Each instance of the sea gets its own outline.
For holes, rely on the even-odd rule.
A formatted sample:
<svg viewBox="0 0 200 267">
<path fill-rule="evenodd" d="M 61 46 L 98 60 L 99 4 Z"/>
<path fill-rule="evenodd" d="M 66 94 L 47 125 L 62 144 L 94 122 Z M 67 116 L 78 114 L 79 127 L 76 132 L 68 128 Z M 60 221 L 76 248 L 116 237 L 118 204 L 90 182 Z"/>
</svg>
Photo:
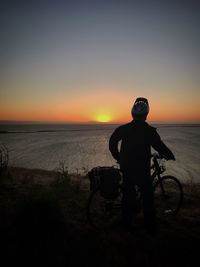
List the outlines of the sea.
<svg viewBox="0 0 200 267">
<path fill-rule="evenodd" d="M 97 166 L 109 166 L 118 165 L 109 152 L 108 145 L 109 139 L 112 133 L 119 125 L 113 124 L 64 124 L 20 123 L 0 123 L 0 145 L 6 146 L 9 152 L 9 166 L 23 167 L 33 169 L 59 170 L 63 165 L 70 173 L 84 173 Z M 166 161 L 166 174 L 170 174 L 175 176 L 184 182 L 200 183 L 200 124 L 150 124 L 158 129 L 157 131 L 166 145 L 172 150 L 176 157 L 176 161 Z"/>
</svg>

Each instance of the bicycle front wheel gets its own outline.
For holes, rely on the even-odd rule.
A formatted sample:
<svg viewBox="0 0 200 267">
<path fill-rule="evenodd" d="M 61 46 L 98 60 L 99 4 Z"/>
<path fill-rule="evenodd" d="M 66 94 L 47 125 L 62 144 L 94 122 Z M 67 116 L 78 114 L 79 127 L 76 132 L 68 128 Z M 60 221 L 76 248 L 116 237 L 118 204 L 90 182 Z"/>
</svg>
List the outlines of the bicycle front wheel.
<svg viewBox="0 0 200 267">
<path fill-rule="evenodd" d="M 183 198 L 183 190 L 181 184 L 177 178 L 172 176 L 163 176 L 162 178 L 157 181 L 154 187 L 154 199 L 156 211 L 158 216 L 169 215 L 173 215 L 177 214 L 181 206 Z"/>
<path fill-rule="evenodd" d="M 119 221 L 121 213 L 121 201 L 122 195 L 120 190 L 118 197 L 113 199 L 107 199 L 101 196 L 100 188 L 96 188 L 91 194 L 88 200 L 87 207 L 87 218 L 90 225 L 95 228 L 99 230 L 104 230 L 109 228 L 117 224 Z"/>
</svg>

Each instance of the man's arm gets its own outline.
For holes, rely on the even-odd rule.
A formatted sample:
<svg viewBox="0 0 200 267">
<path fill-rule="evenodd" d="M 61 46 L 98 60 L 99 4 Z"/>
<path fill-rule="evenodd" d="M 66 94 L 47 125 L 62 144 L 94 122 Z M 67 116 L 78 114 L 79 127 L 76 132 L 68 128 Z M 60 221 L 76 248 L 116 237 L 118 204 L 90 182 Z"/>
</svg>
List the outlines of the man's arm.
<svg viewBox="0 0 200 267">
<path fill-rule="evenodd" d="M 122 136 L 121 138 L 121 133 L 120 128 L 117 128 L 113 133 L 110 138 L 109 143 L 109 149 L 113 157 L 118 161 L 119 161 L 119 157 L 118 142 L 121 140 Z"/>
<path fill-rule="evenodd" d="M 156 129 L 153 133 L 152 140 L 152 144 L 151 144 L 154 149 L 167 160 L 175 160 L 175 157 L 171 150 L 164 144 L 159 135 L 156 131 Z"/>
</svg>

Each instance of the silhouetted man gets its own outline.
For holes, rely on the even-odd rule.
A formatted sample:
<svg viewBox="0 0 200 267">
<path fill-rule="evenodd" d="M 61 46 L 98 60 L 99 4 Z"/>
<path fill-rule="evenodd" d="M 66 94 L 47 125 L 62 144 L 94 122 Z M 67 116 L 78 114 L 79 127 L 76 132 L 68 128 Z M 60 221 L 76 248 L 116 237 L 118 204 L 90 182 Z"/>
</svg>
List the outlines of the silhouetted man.
<svg viewBox="0 0 200 267">
<path fill-rule="evenodd" d="M 136 99 L 131 112 L 133 119 L 131 122 L 121 126 L 116 129 L 111 136 L 109 142 L 109 148 L 112 155 L 119 163 L 123 174 L 123 187 L 122 210 L 122 219 L 124 227 L 128 230 L 130 230 L 132 222 L 134 218 L 134 208 L 136 205 L 136 195 L 134 187 L 136 185 L 139 187 L 142 195 L 144 218 L 145 228 L 151 234 L 155 234 L 156 230 L 155 210 L 154 209 L 152 180 L 150 174 L 151 146 L 162 155 L 165 159 L 170 160 L 170 159 L 175 160 L 174 156 L 170 149 L 163 143 L 159 135 L 154 127 L 152 127 L 147 123 L 145 121 L 149 112 L 149 105 L 147 99 L 140 97 Z M 121 141 L 120 152 L 118 148 L 119 141 Z"/>
</svg>

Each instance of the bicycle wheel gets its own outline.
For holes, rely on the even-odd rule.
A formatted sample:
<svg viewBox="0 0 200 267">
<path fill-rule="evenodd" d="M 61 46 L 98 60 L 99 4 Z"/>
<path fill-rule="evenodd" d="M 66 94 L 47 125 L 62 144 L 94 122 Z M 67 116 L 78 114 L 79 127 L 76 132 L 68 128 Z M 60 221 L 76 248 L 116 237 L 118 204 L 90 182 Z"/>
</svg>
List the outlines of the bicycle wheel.
<svg viewBox="0 0 200 267">
<path fill-rule="evenodd" d="M 87 217 L 88 221 L 92 227 L 93 227 L 100 230 L 101 229 L 103 230 L 111 227 L 118 223 L 121 215 L 121 200 L 122 196 L 121 189 L 118 196 L 118 197 L 114 199 L 106 199 L 102 197 L 100 191 L 99 187 L 92 191 L 92 192 L 88 200 L 87 207 Z"/>
<path fill-rule="evenodd" d="M 161 215 L 176 215 L 179 210 L 182 203 L 183 197 L 183 190 L 181 184 L 177 178 L 172 176 L 164 176 L 159 180 L 157 181 L 154 187 L 154 199 L 156 211 L 158 216 Z"/>
</svg>

